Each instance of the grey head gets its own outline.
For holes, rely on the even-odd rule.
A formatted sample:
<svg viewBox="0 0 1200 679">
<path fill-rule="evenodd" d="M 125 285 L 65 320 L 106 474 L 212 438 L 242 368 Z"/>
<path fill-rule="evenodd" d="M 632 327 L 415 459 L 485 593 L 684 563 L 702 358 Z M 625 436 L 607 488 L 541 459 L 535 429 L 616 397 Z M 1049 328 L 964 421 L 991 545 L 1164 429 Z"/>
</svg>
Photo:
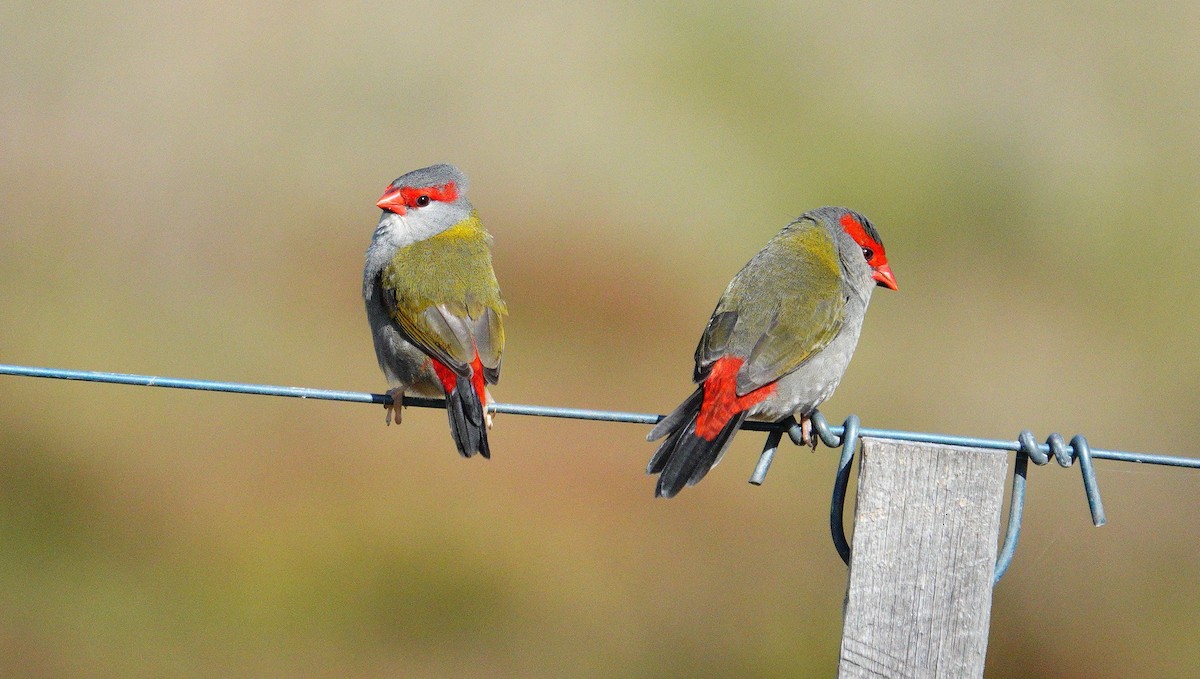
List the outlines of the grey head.
<svg viewBox="0 0 1200 679">
<path fill-rule="evenodd" d="M 367 252 L 367 274 L 379 271 L 399 249 L 434 236 L 446 230 L 470 216 L 473 208 L 466 196 L 469 181 L 458 168 L 449 164 L 438 164 L 405 173 L 389 184 L 377 205 L 383 211 Z"/>
<path fill-rule="evenodd" d="M 862 214 L 844 207 L 824 206 L 807 212 L 797 220 L 809 219 L 827 229 L 836 244 L 838 257 L 846 281 L 864 303 L 868 298 L 876 285 L 895 289 L 895 281 L 888 264 L 882 240 L 876 227 Z"/>
</svg>

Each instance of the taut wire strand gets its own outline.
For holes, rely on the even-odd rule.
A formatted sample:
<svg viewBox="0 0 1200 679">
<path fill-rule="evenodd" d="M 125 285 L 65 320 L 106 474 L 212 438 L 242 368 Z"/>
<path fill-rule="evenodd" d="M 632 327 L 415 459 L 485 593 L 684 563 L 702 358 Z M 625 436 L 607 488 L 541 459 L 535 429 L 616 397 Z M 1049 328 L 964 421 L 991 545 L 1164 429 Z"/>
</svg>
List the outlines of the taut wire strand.
<svg viewBox="0 0 1200 679">
<path fill-rule="evenodd" d="M 4 364 L 0 364 L 0 375 L 7 375 L 171 388 L 389 405 L 393 400 L 385 394 L 362 392 L 164 377 L 119 373 L 60 369 Z M 495 413 L 652 425 L 663 419 L 663 415 L 655 414 L 520 404 L 496 403 L 489 407 Z M 859 435 L 865 437 L 1013 451 L 1023 450 L 1021 441 L 968 437 L 943 434 L 863 427 Z M 1200 458 L 1093 449 L 1089 450 L 1091 458 L 1192 468 L 1200 469 Z M 783 431 L 796 440 L 789 430 L 795 425 L 794 420 L 775 423 L 747 421 L 740 428 L 753 431 Z M 406 397 L 403 404 L 410 407 L 445 408 L 445 402 L 440 399 Z M 827 446 L 839 447 L 843 426 L 830 425 L 824 433 L 817 431 Z M 1055 455 L 1049 444 L 1037 444 L 1035 449 L 1046 455 Z"/>
<path fill-rule="evenodd" d="M 1200 458 L 1093 449 L 1082 435 L 1074 436 L 1068 445 L 1060 434 L 1052 434 L 1043 445 L 1037 443 L 1031 431 L 1023 431 L 1016 441 L 861 427 L 858 416 L 851 414 L 841 426 L 830 426 L 820 411 L 811 414 L 812 433 L 830 448 L 842 448 L 831 501 L 830 524 L 833 541 L 840 556 L 848 565 L 851 549 L 844 530 L 844 506 L 853 455 L 862 437 L 1012 451 L 1017 452 L 1006 533 L 995 565 L 994 582 L 998 582 L 1010 564 L 1017 544 L 1022 520 L 1028 461 L 1044 466 L 1052 457 L 1060 466 L 1069 467 L 1078 459 L 1094 526 L 1106 523 L 1093 461 L 1099 459 L 1200 469 Z M 8 375 L 182 389 L 391 405 L 394 400 L 386 394 L 152 376 L 0 364 L 0 375 Z M 520 404 L 496 403 L 488 407 L 493 413 L 652 425 L 664 418 L 656 414 Z M 792 418 L 776 423 L 745 421 L 741 429 L 768 432 L 768 438 L 749 482 L 761 486 L 785 432 L 796 445 L 802 444 L 801 426 Z M 405 397 L 402 406 L 445 409 L 445 400 Z"/>
</svg>

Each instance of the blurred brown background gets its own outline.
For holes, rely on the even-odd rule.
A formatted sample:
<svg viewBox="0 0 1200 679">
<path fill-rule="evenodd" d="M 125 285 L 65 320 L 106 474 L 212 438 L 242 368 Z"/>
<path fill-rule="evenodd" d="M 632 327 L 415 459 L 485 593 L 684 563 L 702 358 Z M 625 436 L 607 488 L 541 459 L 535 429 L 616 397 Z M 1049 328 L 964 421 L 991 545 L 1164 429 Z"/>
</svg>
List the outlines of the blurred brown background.
<svg viewBox="0 0 1200 679">
<path fill-rule="evenodd" d="M 880 227 L 902 290 L 877 294 L 854 365 L 824 412 L 837 421 L 853 410 L 870 426 L 1013 438 L 1021 428 L 1086 434 L 1095 447 L 1197 456 L 1200 299 L 1194 293 L 1200 205 L 1200 5 L 1019 2 L 969 9 L 897 2 L 854 5 L 636 3 L 499 7 L 483 2 L 366 6 L 337 3 L 195 4 L 131 7 L 78 2 L 0 4 L 0 362 L 368 391 L 383 390 L 359 297 L 362 256 L 379 214 L 373 203 L 391 178 L 436 161 L 456 162 L 472 179 L 472 198 L 495 237 L 495 266 L 511 311 L 500 401 L 664 412 L 688 394 L 693 346 L 724 284 L 791 216 L 826 203 L 860 209 Z M 836 662 L 846 573 L 826 534 L 835 453 L 784 448 L 763 488 L 746 485 L 763 437 L 745 432 L 706 482 L 671 501 L 653 500 L 645 427 L 499 416 L 490 462 L 457 458 L 441 412 L 409 409 L 402 427 L 385 427 L 380 407 L 0 377 L 0 674 L 7 676 L 831 676 Z M 1101 461 L 1098 472 L 1111 525 L 1091 528 L 1077 469 L 1034 468 L 1021 549 L 994 597 L 989 677 L 1196 676 L 1200 589 L 1200 474 Z"/>
</svg>

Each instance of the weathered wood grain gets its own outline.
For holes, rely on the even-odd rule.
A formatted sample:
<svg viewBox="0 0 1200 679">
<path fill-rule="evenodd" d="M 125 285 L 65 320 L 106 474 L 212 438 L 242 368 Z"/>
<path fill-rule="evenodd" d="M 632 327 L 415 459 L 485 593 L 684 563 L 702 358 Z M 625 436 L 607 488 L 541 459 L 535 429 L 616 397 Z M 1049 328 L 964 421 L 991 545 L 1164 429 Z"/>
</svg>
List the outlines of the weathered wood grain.
<svg viewBox="0 0 1200 679">
<path fill-rule="evenodd" d="M 993 572 L 1008 463 L 1006 452 L 864 438 L 863 443 L 839 672 L 840 678 L 921 677 L 983 677 L 990 615 Z"/>
</svg>

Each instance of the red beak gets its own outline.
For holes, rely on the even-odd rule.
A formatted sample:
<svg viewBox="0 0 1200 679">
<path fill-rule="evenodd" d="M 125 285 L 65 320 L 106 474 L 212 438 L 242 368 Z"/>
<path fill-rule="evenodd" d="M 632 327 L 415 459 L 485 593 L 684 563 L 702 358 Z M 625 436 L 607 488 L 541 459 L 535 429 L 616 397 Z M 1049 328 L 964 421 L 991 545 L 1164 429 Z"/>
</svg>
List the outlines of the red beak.
<svg viewBox="0 0 1200 679">
<path fill-rule="evenodd" d="M 377 207 L 403 216 L 407 211 L 400 188 L 391 188 L 389 187 L 377 203 Z"/>
<path fill-rule="evenodd" d="M 885 263 L 873 268 L 873 273 L 872 278 L 877 281 L 877 285 L 888 288 L 894 291 L 898 290 L 898 286 L 894 275 L 888 264 Z"/>
</svg>

